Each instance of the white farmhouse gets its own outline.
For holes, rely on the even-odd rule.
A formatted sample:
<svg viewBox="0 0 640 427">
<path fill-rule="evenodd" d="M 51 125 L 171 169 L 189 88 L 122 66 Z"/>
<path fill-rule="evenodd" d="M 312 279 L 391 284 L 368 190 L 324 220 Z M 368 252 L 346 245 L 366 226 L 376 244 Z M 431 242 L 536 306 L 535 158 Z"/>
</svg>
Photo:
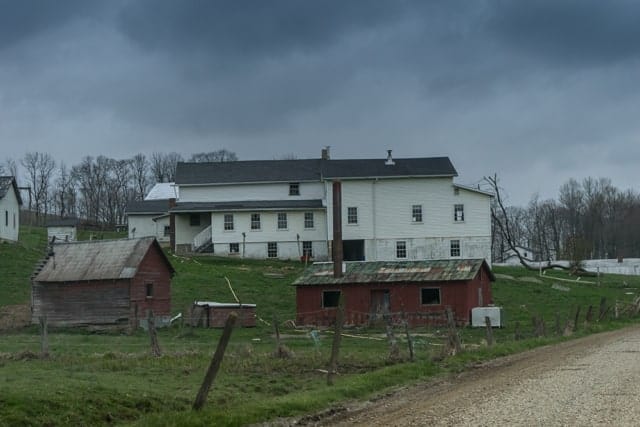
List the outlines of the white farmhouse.
<svg viewBox="0 0 640 427">
<path fill-rule="evenodd" d="M 321 159 L 248 161 L 217 163 L 178 163 L 175 185 L 180 189 L 180 198 L 170 212 L 175 224 L 175 240 L 171 246 L 178 252 L 207 251 L 230 256 L 289 259 L 303 257 L 323 260 L 329 257 L 332 239 L 332 184 L 338 180 L 342 184 L 342 235 L 345 260 L 398 260 L 472 258 L 491 259 L 490 193 L 455 184 L 452 179 L 458 174 L 447 157 L 393 159 L 390 151 L 386 159 L 358 159 L 330 160 L 326 149 Z"/>
<path fill-rule="evenodd" d="M 19 235 L 19 212 L 22 201 L 16 181 L 13 176 L 0 176 L 0 240 L 18 241 Z"/>
<path fill-rule="evenodd" d="M 151 237 L 155 237 L 157 241 L 163 244 L 168 244 L 170 240 L 169 208 L 171 199 L 176 199 L 179 193 L 177 188 L 173 182 L 168 183 L 156 183 L 146 196 L 143 201 L 131 202 L 127 205 L 127 214 L 128 238 Z"/>
</svg>

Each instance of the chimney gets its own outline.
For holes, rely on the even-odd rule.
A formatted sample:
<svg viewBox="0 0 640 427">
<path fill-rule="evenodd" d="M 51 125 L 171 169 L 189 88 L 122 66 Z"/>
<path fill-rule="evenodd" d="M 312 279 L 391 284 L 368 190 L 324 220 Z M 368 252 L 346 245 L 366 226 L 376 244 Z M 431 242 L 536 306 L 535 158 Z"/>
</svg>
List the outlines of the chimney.
<svg viewBox="0 0 640 427">
<path fill-rule="evenodd" d="M 322 148 L 321 153 L 321 160 L 329 160 L 330 158 L 330 146 L 325 146 L 327 147 Z"/>
<path fill-rule="evenodd" d="M 392 150 L 388 149 L 390 150 L 387 150 L 387 158 L 385 162 L 385 165 L 395 165 L 395 163 L 392 157 Z"/>
<path fill-rule="evenodd" d="M 170 213 L 171 208 L 176 207 L 176 199 L 174 198 L 170 198 L 169 201 L 169 219 L 170 225 L 169 223 L 170 231 L 169 229 L 170 248 L 174 253 L 176 252 L 175 243 L 175 214 L 171 212 Z"/>
<path fill-rule="evenodd" d="M 342 212 L 341 199 L 341 181 L 333 181 L 333 242 L 332 246 L 333 268 L 333 272 L 334 278 L 338 278 L 342 277 L 343 250 L 342 233 L 342 220 L 341 216 Z"/>
</svg>

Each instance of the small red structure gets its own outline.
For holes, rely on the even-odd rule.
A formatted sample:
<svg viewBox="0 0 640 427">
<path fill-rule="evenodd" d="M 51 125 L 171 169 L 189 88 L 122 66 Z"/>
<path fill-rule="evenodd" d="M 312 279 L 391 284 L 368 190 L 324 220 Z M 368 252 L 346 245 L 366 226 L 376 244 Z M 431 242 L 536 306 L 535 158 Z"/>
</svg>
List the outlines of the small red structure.
<svg viewBox="0 0 640 427">
<path fill-rule="evenodd" d="M 346 271 L 341 277 L 335 278 L 333 272 L 333 263 L 317 263 L 309 267 L 294 283 L 296 290 L 297 323 L 324 326 L 334 323 L 340 297 L 344 297 L 345 311 L 345 325 L 366 325 L 376 321 L 390 319 L 394 322 L 406 319 L 410 326 L 446 324 L 445 309 L 450 306 L 458 324 L 469 325 L 472 307 L 487 306 L 491 301 L 491 283 L 495 278 L 488 264 L 482 259 L 357 262 L 345 262 Z"/>
<path fill-rule="evenodd" d="M 208 301 L 196 301 L 193 305 L 194 311 L 198 309 L 203 310 L 198 317 L 197 321 L 207 327 L 214 328 L 223 328 L 230 313 L 235 311 L 238 315 L 237 325 L 243 327 L 256 327 L 256 304 L 223 303 Z"/>
<path fill-rule="evenodd" d="M 147 318 L 147 310 L 153 310 L 157 326 L 169 323 L 171 306 L 171 278 L 175 271 L 156 240 L 152 237 L 134 239 L 104 240 L 54 244 L 51 248 L 47 257 L 32 276 L 32 323 L 37 323 L 40 316 L 46 316 L 48 324 L 55 326 L 101 325 L 127 324 L 135 328 Z"/>
</svg>

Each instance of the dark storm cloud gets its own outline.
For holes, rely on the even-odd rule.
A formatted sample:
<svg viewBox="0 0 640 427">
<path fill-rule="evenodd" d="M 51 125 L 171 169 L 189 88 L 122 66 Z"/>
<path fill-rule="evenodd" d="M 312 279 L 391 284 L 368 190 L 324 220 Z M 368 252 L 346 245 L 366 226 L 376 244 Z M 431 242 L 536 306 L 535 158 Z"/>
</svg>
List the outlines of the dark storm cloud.
<svg viewBox="0 0 640 427">
<path fill-rule="evenodd" d="M 640 2 L 628 0 L 603 1 L 597 0 L 537 0 L 535 1 L 501 1 L 495 2 L 491 17 L 488 22 L 488 27 L 503 43 L 517 50 L 522 50 L 524 55 L 533 54 L 537 58 L 547 59 L 559 65 L 585 64 L 598 65 L 631 58 L 637 59 L 640 55 Z"/>
</svg>

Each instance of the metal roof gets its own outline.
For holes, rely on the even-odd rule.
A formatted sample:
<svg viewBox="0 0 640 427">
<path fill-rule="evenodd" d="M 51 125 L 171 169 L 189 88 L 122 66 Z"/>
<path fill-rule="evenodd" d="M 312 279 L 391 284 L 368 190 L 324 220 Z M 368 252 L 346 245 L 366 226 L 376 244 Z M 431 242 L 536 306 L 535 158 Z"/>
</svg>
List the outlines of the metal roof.
<svg viewBox="0 0 640 427">
<path fill-rule="evenodd" d="M 126 211 L 128 215 L 134 215 L 151 214 L 155 215 L 168 213 L 169 207 L 169 199 L 160 199 L 158 200 L 147 200 L 141 201 L 129 202 L 127 206 Z"/>
<path fill-rule="evenodd" d="M 323 207 L 322 200 L 318 199 L 312 199 L 308 200 L 276 200 L 254 201 L 213 202 L 190 202 L 178 203 L 176 207 L 172 208 L 171 212 L 207 212 L 242 211 L 271 210 L 319 209 Z"/>
<path fill-rule="evenodd" d="M 179 189 L 174 182 L 169 182 L 167 183 L 156 183 L 145 197 L 144 200 L 167 200 L 171 198 L 179 198 Z"/>
<path fill-rule="evenodd" d="M 34 282 L 60 282 L 128 279 L 134 277 L 141 262 L 152 246 L 156 246 L 157 250 L 161 253 L 171 273 L 175 271 L 154 237 L 145 237 L 134 239 L 104 240 L 85 241 L 68 243 L 53 244 L 53 255 L 48 258 L 43 267 L 33 278 Z"/>
<path fill-rule="evenodd" d="M 413 177 L 452 177 L 458 175 L 448 157 L 435 157 L 433 158 L 406 158 L 394 159 L 393 164 L 387 164 L 385 159 L 358 159 L 336 160 L 305 159 L 295 160 L 268 160 L 197 163 L 178 163 L 176 173 L 176 185 L 187 185 L 272 182 L 294 182 L 319 181 L 323 179 L 354 178 Z"/>
<path fill-rule="evenodd" d="M 9 189 L 13 187 L 19 205 L 22 205 L 22 199 L 15 178 L 12 176 L 0 176 L 0 199 L 3 199 L 9 190 Z"/>
<path fill-rule="evenodd" d="M 483 266 L 488 270 L 491 281 L 496 280 L 488 265 L 484 259 L 451 259 L 447 260 L 392 261 L 358 262 L 345 262 L 346 270 L 341 278 L 333 278 L 333 262 L 316 263 L 307 268 L 299 278 L 292 283 L 297 286 L 310 285 L 329 285 L 365 283 L 389 283 L 466 281 L 474 278 Z"/>
<path fill-rule="evenodd" d="M 77 218 L 60 218 L 62 219 L 57 219 L 51 220 L 46 223 L 46 227 L 77 227 L 81 221 Z"/>
</svg>

